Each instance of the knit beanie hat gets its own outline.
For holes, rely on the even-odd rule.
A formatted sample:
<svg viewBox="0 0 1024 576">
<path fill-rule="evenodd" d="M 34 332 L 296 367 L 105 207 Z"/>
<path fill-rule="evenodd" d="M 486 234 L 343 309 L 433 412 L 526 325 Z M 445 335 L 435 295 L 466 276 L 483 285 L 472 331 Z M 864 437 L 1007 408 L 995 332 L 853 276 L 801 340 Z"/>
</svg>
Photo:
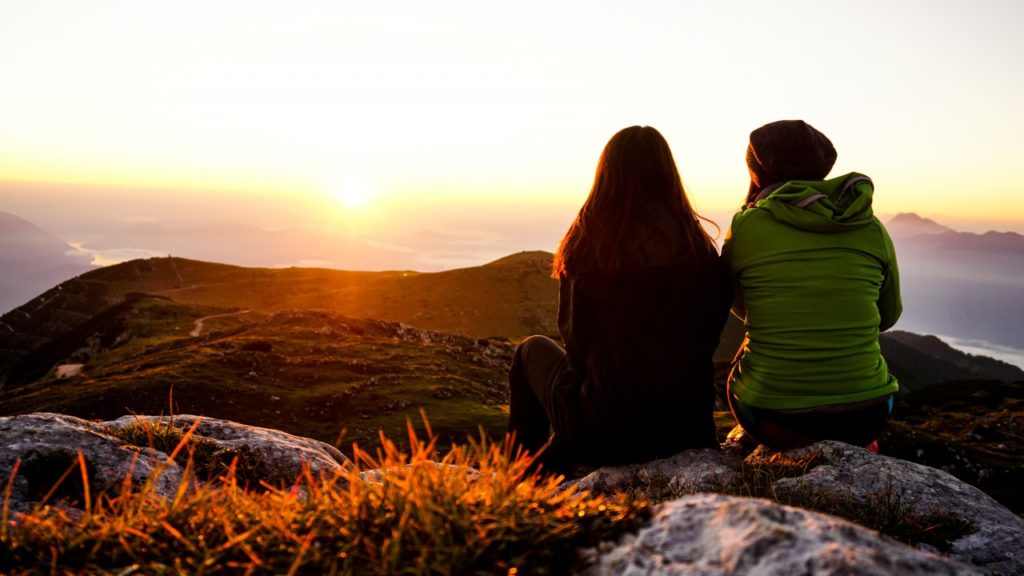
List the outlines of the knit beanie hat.
<svg viewBox="0 0 1024 576">
<path fill-rule="evenodd" d="M 783 120 L 767 124 L 751 132 L 746 158 L 751 178 L 748 203 L 765 187 L 777 183 L 793 180 L 823 180 L 836 162 L 837 154 L 831 142 L 825 135 L 801 120 Z"/>
</svg>

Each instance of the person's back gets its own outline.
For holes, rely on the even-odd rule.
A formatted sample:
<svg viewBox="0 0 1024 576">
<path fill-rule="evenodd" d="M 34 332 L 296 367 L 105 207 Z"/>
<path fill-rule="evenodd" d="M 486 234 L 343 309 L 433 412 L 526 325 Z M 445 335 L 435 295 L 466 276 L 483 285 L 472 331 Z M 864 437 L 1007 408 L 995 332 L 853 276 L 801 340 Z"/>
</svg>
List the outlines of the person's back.
<svg viewBox="0 0 1024 576">
<path fill-rule="evenodd" d="M 895 380 L 888 374 L 878 343 L 879 331 L 891 327 L 900 312 L 893 247 L 881 223 L 871 214 L 872 183 L 862 176 L 852 174 L 826 181 L 788 182 L 752 207 L 734 216 L 724 253 L 742 289 L 748 337 L 732 390 L 752 406 L 775 409 L 796 409 L 864 401 L 896 391 Z"/>
<path fill-rule="evenodd" d="M 716 254 L 688 253 L 671 221 L 661 221 L 661 247 L 674 246 L 658 255 L 640 252 L 614 276 L 595 269 L 568 276 L 561 281 L 559 328 L 572 366 L 585 376 L 581 393 L 585 401 L 591 445 L 598 452 L 589 458 L 610 461 L 640 460 L 670 455 L 688 447 L 717 446 L 712 416 L 714 399 L 712 358 L 726 316 L 731 292 L 725 267 Z M 650 207 L 663 215 L 668 211 L 663 207 Z"/>
<path fill-rule="evenodd" d="M 897 265 L 891 241 L 872 211 L 873 184 L 867 177 L 854 173 L 824 181 L 837 155 L 826 137 L 801 121 L 780 121 L 753 131 L 747 157 L 752 180 L 746 208 L 735 215 L 722 252 L 737 286 L 747 335 L 729 379 L 729 400 L 738 422 L 757 440 L 776 447 L 792 447 L 827 438 L 865 444 L 872 442 L 888 417 L 897 382 L 888 372 L 878 344 L 879 332 L 893 326 L 901 311 Z"/>
<path fill-rule="evenodd" d="M 534 452 L 551 441 L 543 460 L 549 469 L 562 469 L 576 462 L 597 465 L 640 461 L 669 456 L 684 448 L 716 446 L 712 417 L 713 385 L 711 359 L 730 301 L 728 282 L 712 239 L 704 231 L 687 198 L 668 144 L 654 128 L 634 126 L 616 133 L 602 151 L 591 192 L 562 241 L 554 259 L 552 275 L 560 281 L 558 325 L 565 349 L 548 337 L 532 336 L 517 348 L 510 371 L 510 429 L 520 447 Z"/>
</svg>

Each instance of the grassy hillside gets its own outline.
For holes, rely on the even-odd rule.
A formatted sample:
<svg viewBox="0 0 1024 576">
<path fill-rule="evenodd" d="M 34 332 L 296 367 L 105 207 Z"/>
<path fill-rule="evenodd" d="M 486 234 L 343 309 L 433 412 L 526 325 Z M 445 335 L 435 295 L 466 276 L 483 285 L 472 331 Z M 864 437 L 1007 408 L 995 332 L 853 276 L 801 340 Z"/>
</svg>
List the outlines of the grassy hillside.
<svg viewBox="0 0 1024 576">
<path fill-rule="evenodd" d="M 421 328 L 478 337 L 505 336 L 514 338 L 555 332 L 555 311 L 557 304 L 557 283 L 549 277 L 551 254 L 544 252 L 522 252 L 482 266 L 434 273 L 420 273 L 404 271 L 360 272 L 300 268 L 278 269 L 246 268 L 174 258 L 158 258 L 131 261 L 85 274 L 55 287 L 24 306 L 0 317 L 0 374 L 29 351 L 64 334 L 133 293 L 159 294 L 180 303 L 227 308 L 240 308 L 267 313 L 291 309 L 328 311 L 355 317 L 405 322 Z"/>
<path fill-rule="evenodd" d="M 85 329 L 75 330 L 23 359 L 13 367 L 15 379 L 25 375 L 28 382 L 0 391 L 0 414 L 53 411 L 89 418 L 111 418 L 130 412 L 150 414 L 168 413 L 171 394 L 176 413 L 196 413 L 279 429 L 332 442 L 347 428 L 346 443 L 355 440 L 365 445 L 376 443 L 378 428 L 400 439 L 408 417 L 417 422 L 422 408 L 443 441 L 475 434 L 480 426 L 497 438 L 505 432 L 507 372 L 513 345 L 504 339 L 487 340 L 426 331 L 391 322 L 356 319 L 321 311 L 246 312 L 186 304 L 150 297 L 130 300 L 95 317 Z M 60 379 L 50 369 L 55 361 L 83 363 L 82 374 Z M 198 320 L 205 317 L 201 336 L 191 336 Z"/>
</svg>

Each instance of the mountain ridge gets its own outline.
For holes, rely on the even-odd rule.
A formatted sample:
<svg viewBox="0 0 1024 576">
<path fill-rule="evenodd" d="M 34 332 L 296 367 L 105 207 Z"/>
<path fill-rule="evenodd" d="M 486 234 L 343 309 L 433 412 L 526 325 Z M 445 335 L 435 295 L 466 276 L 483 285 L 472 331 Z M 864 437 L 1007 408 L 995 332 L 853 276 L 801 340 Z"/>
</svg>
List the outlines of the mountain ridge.
<svg viewBox="0 0 1024 576">
<path fill-rule="evenodd" d="M 168 257 L 135 260 L 99 269 L 58 285 L 24 305 L 0 317 L 0 375 L 21 356 L 64 333 L 111 306 L 118 304 L 129 293 L 143 293 L 167 297 L 180 303 L 229 309 L 246 308 L 266 313 L 292 309 L 320 309 L 357 317 L 408 323 L 424 329 L 463 334 L 481 338 L 496 336 L 517 338 L 535 334 L 553 334 L 558 282 L 550 278 L 550 252 L 521 252 L 481 266 L 428 273 L 407 271 L 361 272 L 306 268 L 251 268 Z"/>
<path fill-rule="evenodd" d="M 62 281 L 93 269 L 89 262 L 92 258 L 86 254 L 77 253 L 74 247 L 37 225 L 29 221 L 8 212 L 0 211 L 0 287 L 0 311 L 6 312 L 28 301 L 43 291 Z"/>
</svg>

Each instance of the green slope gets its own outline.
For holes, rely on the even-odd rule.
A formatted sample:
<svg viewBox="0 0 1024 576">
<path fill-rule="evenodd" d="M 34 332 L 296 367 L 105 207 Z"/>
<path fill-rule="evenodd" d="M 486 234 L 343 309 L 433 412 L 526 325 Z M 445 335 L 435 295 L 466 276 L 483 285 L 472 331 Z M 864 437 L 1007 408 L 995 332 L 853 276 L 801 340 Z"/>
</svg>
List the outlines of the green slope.
<svg viewBox="0 0 1024 576">
<path fill-rule="evenodd" d="M 0 414 L 53 411 L 89 418 L 111 418 L 131 412 L 148 414 L 167 413 L 172 409 L 178 413 L 195 413 L 279 429 L 332 442 L 347 428 L 346 440 L 373 445 L 381 428 L 394 438 L 402 438 L 407 418 L 419 423 L 421 408 L 444 441 L 476 433 L 481 426 L 494 436 L 504 433 L 507 371 L 513 345 L 506 340 L 487 340 L 420 330 L 398 323 L 358 319 L 321 311 L 251 312 L 220 316 L 229 311 L 153 298 L 137 298 L 98 315 L 88 330 L 79 330 L 51 343 L 51 348 L 76 351 L 68 358 L 84 364 L 82 374 L 59 380 L 52 371 L 27 384 L 0 391 Z M 203 335 L 192 337 L 195 320 L 215 314 L 203 322 Z M 58 355 L 37 355 L 46 364 Z M 40 366 L 28 366 L 29 373 L 38 374 Z M 118 333 L 119 339 L 105 339 L 109 333 Z"/>
<path fill-rule="evenodd" d="M 420 273 L 404 271 L 360 272 L 299 268 L 279 269 L 247 268 L 175 258 L 136 260 L 97 270 L 60 284 L 22 307 L 0 317 L 0 378 L 22 355 L 66 333 L 133 293 L 161 295 L 181 303 L 265 312 L 320 309 L 355 317 L 397 321 L 428 329 L 480 337 L 502 336 L 517 339 L 535 333 L 550 334 L 555 332 L 555 311 L 557 304 L 557 283 L 548 276 L 552 254 L 544 252 L 523 252 L 483 266 L 432 273 Z"/>
</svg>

